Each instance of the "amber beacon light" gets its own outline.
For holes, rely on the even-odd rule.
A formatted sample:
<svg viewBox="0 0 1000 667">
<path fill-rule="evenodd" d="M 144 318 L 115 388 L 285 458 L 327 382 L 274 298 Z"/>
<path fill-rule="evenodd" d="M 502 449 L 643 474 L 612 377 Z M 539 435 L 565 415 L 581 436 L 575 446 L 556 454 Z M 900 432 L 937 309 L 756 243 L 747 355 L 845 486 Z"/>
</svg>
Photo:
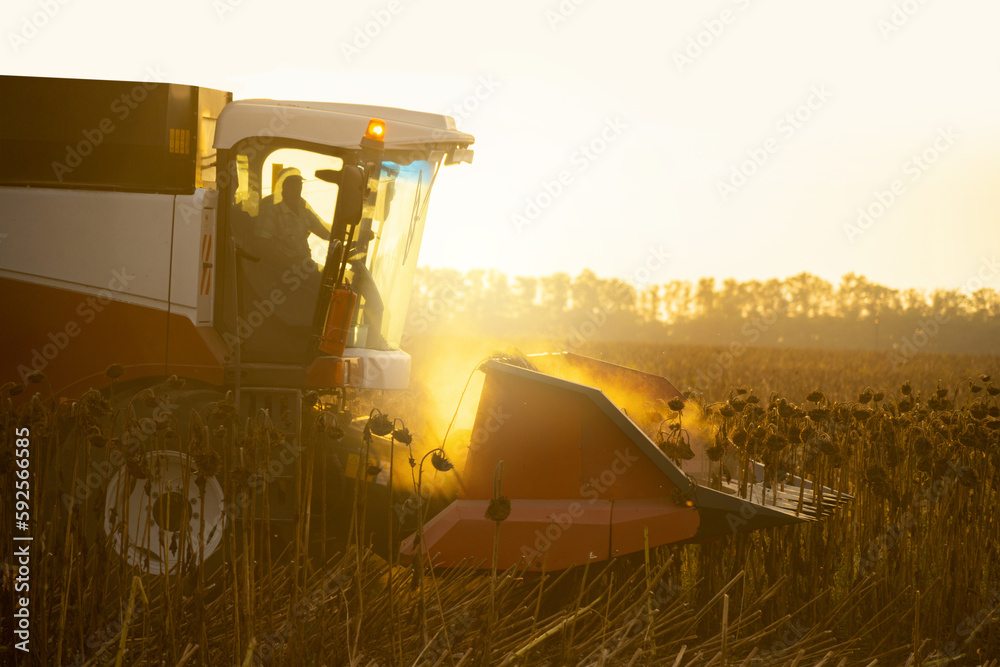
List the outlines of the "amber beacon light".
<svg viewBox="0 0 1000 667">
<path fill-rule="evenodd" d="M 384 142 L 385 132 L 385 121 L 373 117 L 369 122 L 364 137 L 367 139 L 382 142 Z"/>
</svg>

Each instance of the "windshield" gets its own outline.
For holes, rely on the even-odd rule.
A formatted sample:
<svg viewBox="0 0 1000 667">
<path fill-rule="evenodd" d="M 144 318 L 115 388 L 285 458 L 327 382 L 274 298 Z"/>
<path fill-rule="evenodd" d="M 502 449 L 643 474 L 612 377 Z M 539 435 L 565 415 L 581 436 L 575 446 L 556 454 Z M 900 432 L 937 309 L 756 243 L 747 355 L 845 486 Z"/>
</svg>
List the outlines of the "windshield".
<svg viewBox="0 0 1000 667">
<path fill-rule="evenodd" d="M 401 340 L 421 243 L 431 188 L 436 175 L 437 164 L 424 161 L 416 161 L 406 165 L 383 162 L 376 203 L 370 212 L 372 233 L 364 265 L 377 291 L 377 295 L 367 295 L 362 289 L 358 316 L 352 338 L 351 346 L 378 349 L 398 349 Z M 360 267 L 356 263 L 352 267 L 351 278 L 357 283 L 362 281 Z M 367 221 L 361 226 L 367 227 Z"/>
<path fill-rule="evenodd" d="M 301 148 L 278 148 L 268 152 L 248 141 L 237 148 L 232 164 L 230 223 L 238 246 L 250 255 L 238 262 L 243 281 L 238 296 L 239 308 L 229 316 L 230 326 L 243 332 L 238 334 L 247 358 L 296 358 L 311 338 L 339 187 L 315 177 L 317 170 L 343 171 L 344 158 Z M 375 202 L 366 204 L 360 224 L 354 229 L 346 277 L 359 299 L 346 346 L 379 350 L 399 349 L 421 243 L 430 193 L 439 162 L 418 160 L 405 164 L 384 160 L 379 173 Z"/>
</svg>

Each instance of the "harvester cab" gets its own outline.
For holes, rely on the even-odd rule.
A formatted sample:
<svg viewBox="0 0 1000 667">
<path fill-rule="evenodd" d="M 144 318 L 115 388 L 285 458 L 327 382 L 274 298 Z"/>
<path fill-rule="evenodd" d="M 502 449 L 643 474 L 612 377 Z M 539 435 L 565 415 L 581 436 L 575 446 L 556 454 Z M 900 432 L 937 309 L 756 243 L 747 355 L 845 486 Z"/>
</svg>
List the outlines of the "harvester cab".
<svg viewBox="0 0 1000 667">
<path fill-rule="evenodd" d="M 240 355 L 239 365 L 248 372 L 250 384 L 255 367 L 286 363 L 299 368 L 312 364 L 316 373 L 328 367 L 337 375 L 337 382 L 366 388 L 401 389 L 408 385 L 408 357 L 398 351 L 432 186 L 442 163 L 470 161 L 472 137 L 455 130 L 451 119 L 395 109 L 297 102 L 288 104 L 252 99 L 231 104 L 221 114 L 214 142 L 228 175 L 220 185 L 221 219 L 233 227 L 232 288 L 222 299 L 223 336 Z M 291 167 L 304 175 L 299 211 L 291 215 L 275 183 Z M 281 117 L 288 127 L 263 146 L 253 128 L 267 125 L 274 117 Z M 285 215 L 281 231 L 295 230 L 299 247 L 294 251 L 275 241 L 275 216 Z M 325 358 L 345 361 L 313 361 Z"/>
</svg>

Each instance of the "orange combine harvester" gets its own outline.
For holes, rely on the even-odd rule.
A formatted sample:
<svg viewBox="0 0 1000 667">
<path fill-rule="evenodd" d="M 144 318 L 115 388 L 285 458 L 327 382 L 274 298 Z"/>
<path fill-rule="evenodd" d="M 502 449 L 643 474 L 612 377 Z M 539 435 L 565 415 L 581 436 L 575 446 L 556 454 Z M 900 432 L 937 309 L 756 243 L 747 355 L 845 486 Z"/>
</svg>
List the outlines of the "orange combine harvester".
<svg viewBox="0 0 1000 667">
<path fill-rule="evenodd" d="M 415 532 L 423 535 L 423 551 L 440 565 L 489 563 L 499 520 L 499 564 L 555 569 L 630 553 L 655 545 L 715 538 L 738 532 L 820 518 L 849 497 L 821 488 L 804 495 L 789 479 L 781 491 L 765 489 L 754 467 L 737 489 L 702 455 L 678 465 L 627 412 L 632 396 L 668 401 L 681 396 L 665 379 L 568 354 L 542 355 L 520 365 L 489 360 L 475 430 L 457 498 L 439 497 L 410 513 L 394 511 L 392 462 L 410 476 L 408 446 L 385 424 L 373 429 L 371 414 L 353 415 L 360 398 L 408 387 L 411 359 L 400 347 L 432 187 L 442 166 L 471 162 L 474 137 L 458 130 L 451 117 L 384 107 L 299 101 L 234 100 L 224 91 L 160 82 L 96 81 L 0 76 L 0 288 L 6 323 L 0 355 L 0 381 L 45 389 L 43 399 L 59 405 L 94 387 L 128 420 L 157 425 L 152 431 L 115 433 L 121 450 L 89 448 L 101 472 L 99 526 L 122 558 L 153 573 L 169 572 L 191 556 L 206 559 L 223 550 L 234 523 L 231 472 L 248 473 L 223 429 L 206 430 L 203 444 L 219 456 L 193 456 L 161 436 L 160 424 L 187 431 L 190 412 L 224 402 L 236 423 L 266 417 L 282 444 L 264 505 L 254 520 L 322 523 L 325 528 L 297 534 L 344 544 L 356 495 L 366 498 L 365 532 L 385 557 L 415 554 Z M 284 459 L 301 460 L 302 451 L 320 463 L 305 514 L 295 504 L 300 490 Z M 60 500 L 70 508 L 82 499 L 69 469 L 52 475 L 65 485 Z M 326 418 L 339 426 L 320 439 L 306 438 Z M 139 394 L 157 405 L 146 417 L 128 412 L 147 409 L 130 399 Z M 61 451 L 69 453 L 86 434 L 69 433 Z M 169 548 L 179 537 L 198 548 L 187 554 Z M 181 519 L 164 520 L 163 509 L 186 508 Z M 54 242 L 74 252 L 53 252 Z"/>
</svg>

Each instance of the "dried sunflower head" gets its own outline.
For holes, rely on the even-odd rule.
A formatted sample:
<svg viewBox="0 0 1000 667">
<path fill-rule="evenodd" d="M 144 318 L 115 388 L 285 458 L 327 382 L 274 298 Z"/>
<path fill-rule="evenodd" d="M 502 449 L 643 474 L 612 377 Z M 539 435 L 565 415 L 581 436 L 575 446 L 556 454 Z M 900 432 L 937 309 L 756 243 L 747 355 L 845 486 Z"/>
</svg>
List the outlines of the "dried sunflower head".
<svg viewBox="0 0 1000 667">
<path fill-rule="evenodd" d="M 490 499 L 488 506 L 484 514 L 485 518 L 499 523 L 505 520 L 509 517 L 511 510 L 511 504 L 510 499 L 502 495 L 498 497 Z"/>
<path fill-rule="evenodd" d="M 872 415 L 872 412 L 868 409 L 858 406 L 851 413 L 853 418 L 858 421 L 863 422 L 867 421 Z"/>
<path fill-rule="evenodd" d="M 193 456 L 195 462 L 200 473 L 208 477 L 216 476 L 220 472 L 222 465 L 222 460 L 220 455 L 213 450 L 198 454 Z"/>
<path fill-rule="evenodd" d="M 389 434 L 393 431 L 393 425 L 388 416 L 380 412 L 379 412 L 369 419 L 368 425 L 372 433 L 379 436 L 385 436 Z"/>
<path fill-rule="evenodd" d="M 950 410 L 951 406 L 951 401 L 941 397 L 940 395 L 936 394 L 927 400 L 927 405 L 931 410 L 940 411 Z"/>
<path fill-rule="evenodd" d="M 678 441 L 674 441 L 667 444 L 664 450 L 670 458 L 680 460 L 689 460 L 693 459 L 695 455 L 689 444 L 683 440 Z"/>
<path fill-rule="evenodd" d="M 446 457 L 442 452 L 437 451 L 432 454 L 431 461 L 433 467 L 438 471 L 445 472 L 454 468 L 454 466 Z"/>
<path fill-rule="evenodd" d="M 103 448 L 107 445 L 108 441 L 99 428 L 95 426 L 92 426 L 87 437 L 88 444 L 92 447 Z"/>
<path fill-rule="evenodd" d="M 814 409 L 807 411 L 807 416 L 812 420 L 816 422 L 821 421 L 828 419 L 831 413 L 829 409 L 821 408 L 814 408 Z"/>
<path fill-rule="evenodd" d="M 820 451 L 825 455 L 830 456 L 836 455 L 839 451 L 838 447 L 833 441 L 829 434 L 824 433 L 819 435 L 817 439 L 818 441 Z"/>
<path fill-rule="evenodd" d="M 219 417 L 224 418 L 231 417 L 237 413 L 237 409 L 234 400 L 230 400 L 230 396 L 227 395 L 225 400 L 215 403 L 216 413 Z"/>
<path fill-rule="evenodd" d="M 785 448 L 789 444 L 787 439 L 777 434 L 771 433 L 764 440 L 765 447 L 772 451 L 779 451 Z"/>
<path fill-rule="evenodd" d="M 818 388 L 806 396 L 807 401 L 815 403 L 819 403 L 821 400 L 825 399 L 825 394 Z"/>
<path fill-rule="evenodd" d="M 180 378 L 176 375 L 171 375 L 164 383 L 165 388 L 169 390 L 182 389 L 185 385 L 185 380 Z"/>
<path fill-rule="evenodd" d="M 229 473 L 229 477 L 236 489 L 244 489 L 249 487 L 253 477 L 252 472 L 244 465 L 242 464 L 230 469 Z"/>
</svg>

